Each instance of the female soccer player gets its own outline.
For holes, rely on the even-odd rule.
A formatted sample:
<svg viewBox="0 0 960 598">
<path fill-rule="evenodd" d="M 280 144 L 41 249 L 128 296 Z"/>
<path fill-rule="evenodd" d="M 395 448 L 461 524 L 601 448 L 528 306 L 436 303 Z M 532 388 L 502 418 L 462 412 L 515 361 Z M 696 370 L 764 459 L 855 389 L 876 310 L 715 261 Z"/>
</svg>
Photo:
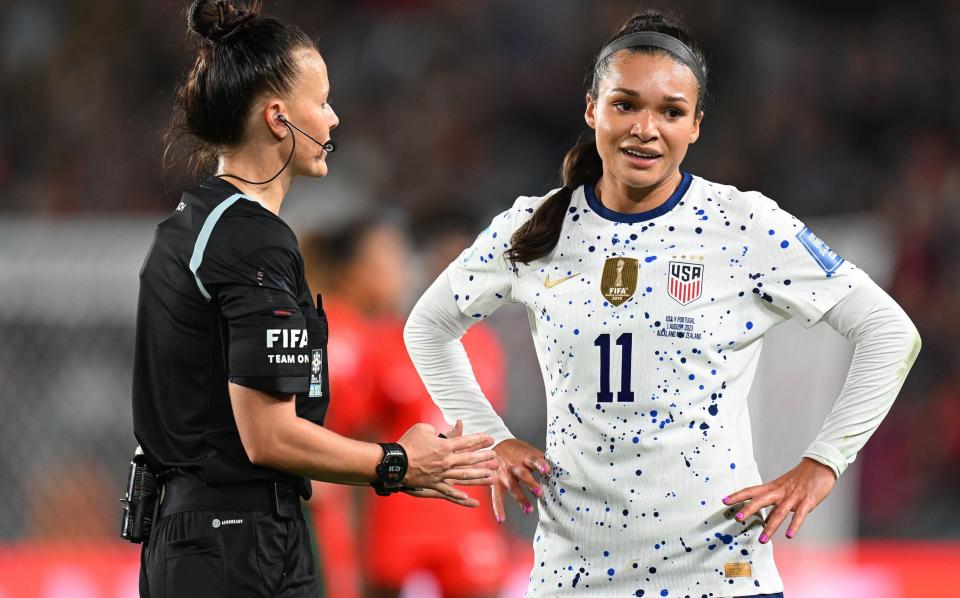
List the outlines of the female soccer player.
<svg viewBox="0 0 960 598">
<path fill-rule="evenodd" d="M 503 521 L 502 495 L 507 491 L 530 513 L 532 509 L 521 484 L 539 498 L 540 519 L 527 595 L 652 596 L 779 596 L 783 589 L 768 541 L 792 511 L 786 535 L 793 538 L 809 512 L 829 494 L 835 482 L 887 413 L 920 348 L 919 336 L 903 310 L 863 273 L 832 251 L 804 225 L 763 195 L 708 181 L 679 169 L 684 157 L 701 132 L 707 75 L 703 54 L 688 30 L 660 13 L 635 14 L 598 54 L 586 98 L 585 119 L 595 138 L 568 151 L 563 168 L 564 187 L 544 197 L 519 197 L 434 283 L 413 309 L 404 336 L 423 380 L 447 418 L 462 418 L 467 430 L 492 434 L 501 465 L 495 490 L 495 516 Z M 765 331 L 791 317 L 808 327 L 822 320 L 855 342 L 854 357 L 843 389 L 821 432 L 795 468 L 769 483 L 762 483 L 752 453 L 747 400 Z M 468 326 L 510 301 L 526 305 L 547 394 L 546 454 L 513 436 L 481 395 L 457 339 Z"/>
<path fill-rule="evenodd" d="M 217 174 L 184 193 L 176 210 L 159 227 L 141 272 L 133 394 L 134 431 L 150 467 L 158 474 L 163 490 L 158 519 L 142 552 L 140 595 L 189 597 L 316 596 L 319 588 L 300 500 L 311 495 L 307 478 L 351 484 L 373 484 L 382 495 L 400 490 L 475 507 L 479 503 L 450 484 L 492 484 L 493 451 L 476 450 L 493 444 L 486 434 L 442 439 L 428 423 L 413 426 L 395 443 L 378 444 L 351 440 L 321 427 L 329 399 L 326 317 L 305 283 L 303 262 L 295 236 L 278 214 L 294 176 L 323 177 L 328 171 L 329 133 L 339 122 L 329 102 L 330 88 L 325 64 L 313 42 L 302 31 L 258 14 L 260 1 L 196 0 L 188 11 L 190 29 L 199 37 L 199 54 L 177 98 L 177 121 L 205 156 L 216 160 Z"/>
</svg>

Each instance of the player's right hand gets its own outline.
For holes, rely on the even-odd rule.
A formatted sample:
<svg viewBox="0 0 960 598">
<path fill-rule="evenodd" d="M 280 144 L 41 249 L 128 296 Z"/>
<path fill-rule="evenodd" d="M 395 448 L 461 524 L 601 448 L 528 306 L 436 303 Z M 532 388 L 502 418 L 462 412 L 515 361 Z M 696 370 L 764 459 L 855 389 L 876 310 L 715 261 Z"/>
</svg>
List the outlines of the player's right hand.
<svg viewBox="0 0 960 598">
<path fill-rule="evenodd" d="M 504 493 L 510 494 L 517 502 L 525 513 L 530 513 L 534 510 L 524 491 L 523 485 L 538 499 L 542 494 L 542 488 L 532 472 L 536 471 L 542 476 L 548 475 L 551 470 L 543 451 L 523 441 L 516 439 L 508 439 L 498 444 L 494 449 L 499 461 L 499 468 L 497 472 L 496 481 L 492 488 L 494 515 L 499 523 L 506 522 L 506 514 L 504 506 Z"/>
<path fill-rule="evenodd" d="M 496 454 L 491 450 L 482 450 L 493 445 L 493 438 L 486 434 L 473 434 L 461 437 L 462 423 L 458 422 L 445 438 L 439 437 L 434 427 L 424 423 L 414 425 L 397 441 L 407 453 L 408 469 L 402 483 L 406 487 L 419 489 L 407 493 L 416 496 L 443 498 L 464 506 L 478 506 L 477 502 L 465 493 L 456 489 L 452 485 L 493 485 L 495 471 L 499 465 Z"/>
</svg>

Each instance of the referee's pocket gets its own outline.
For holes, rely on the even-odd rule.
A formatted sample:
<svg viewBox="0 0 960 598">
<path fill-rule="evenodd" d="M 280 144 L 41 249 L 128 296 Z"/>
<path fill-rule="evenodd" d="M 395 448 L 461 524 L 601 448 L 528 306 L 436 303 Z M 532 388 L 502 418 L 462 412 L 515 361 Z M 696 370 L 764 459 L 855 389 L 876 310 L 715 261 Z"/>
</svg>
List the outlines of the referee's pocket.
<svg viewBox="0 0 960 598">
<path fill-rule="evenodd" d="M 254 521 L 256 563 L 259 568 L 261 576 L 266 587 L 267 595 L 271 596 L 276 595 L 285 575 L 287 556 L 288 532 L 286 523 L 267 513 L 257 515 Z"/>
<path fill-rule="evenodd" d="M 165 580 L 167 598 L 209 598 L 220 594 L 226 590 L 226 575 L 223 549 L 217 536 L 204 536 L 200 537 L 170 541 L 166 546 Z"/>
</svg>

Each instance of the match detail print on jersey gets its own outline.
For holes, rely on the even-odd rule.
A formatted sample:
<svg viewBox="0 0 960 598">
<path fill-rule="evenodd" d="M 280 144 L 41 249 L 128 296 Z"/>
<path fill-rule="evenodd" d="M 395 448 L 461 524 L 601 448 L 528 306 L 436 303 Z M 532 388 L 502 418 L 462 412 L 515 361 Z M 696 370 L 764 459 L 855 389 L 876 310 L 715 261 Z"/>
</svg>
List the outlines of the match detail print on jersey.
<svg viewBox="0 0 960 598">
<path fill-rule="evenodd" d="M 620 257 L 614 257 L 606 259 L 601 279 L 601 291 L 604 297 L 614 306 L 618 306 L 629 300 L 634 294 L 637 287 L 639 271 L 639 260 L 634 258 Z"/>
<path fill-rule="evenodd" d="M 701 296 L 704 268 L 702 264 L 670 261 L 669 265 L 668 282 L 668 295 L 682 305 L 686 305 L 696 300 Z"/>
<path fill-rule="evenodd" d="M 544 281 L 544 287 L 549 289 L 578 276 L 579 276 L 580 272 L 558 279 L 550 280 L 550 274 L 548 273 Z"/>
</svg>

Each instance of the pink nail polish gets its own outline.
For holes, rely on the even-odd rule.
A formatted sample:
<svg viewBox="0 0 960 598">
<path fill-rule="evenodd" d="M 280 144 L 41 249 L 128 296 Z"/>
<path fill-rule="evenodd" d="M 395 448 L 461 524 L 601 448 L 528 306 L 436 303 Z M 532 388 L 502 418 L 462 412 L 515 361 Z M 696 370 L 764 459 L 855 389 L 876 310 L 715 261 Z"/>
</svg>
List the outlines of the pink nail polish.
<svg viewBox="0 0 960 598">
<path fill-rule="evenodd" d="M 523 508 L 524 512 L 528 514 L 533 512 L 533 507 L 530 505 L 524 505 Z"/>
<path fill-rule="evenodd" d="M 538 498 L 542 496 L 542 490 L 538 487 L 532 489 L 532 493 Z"/>
<path fill-rule="evenodd" d="M 760 543 L 766 543 L 769 539 L 769 537 L 764 533 L 760 535 L 759 539 Z"/>
<path fill-rule="evenodd" d="M 545 475 L 548 474 L 548 467 L 545 465 L 541 465 L 540 468 L 541 473 Z"/>
<path fill-rule="evenodd" d="M 731 497 L 724 497 L 722 500 L 723 503 L 725 504 L 729 504 L 730 498 Z"/>
<path fill-rule="evenodd" d="M 738 512 L 735 516 L 736 519 L 742 521 L 744 518 L 744 513 L 742 512 Z"/>
<path fill-rule="evenodd" d="M 499 515 L 496 516 L 496 521 L 501 524 L 504 523 L 505 519 L 503 516 Z"/>
<path fill-rule="evenodd" d="M 785 535 L 786 535 L 787 538 L 791 539 L 795 537 L 795 532 L 792 530 L 788 530 Z"/>
</svg>

